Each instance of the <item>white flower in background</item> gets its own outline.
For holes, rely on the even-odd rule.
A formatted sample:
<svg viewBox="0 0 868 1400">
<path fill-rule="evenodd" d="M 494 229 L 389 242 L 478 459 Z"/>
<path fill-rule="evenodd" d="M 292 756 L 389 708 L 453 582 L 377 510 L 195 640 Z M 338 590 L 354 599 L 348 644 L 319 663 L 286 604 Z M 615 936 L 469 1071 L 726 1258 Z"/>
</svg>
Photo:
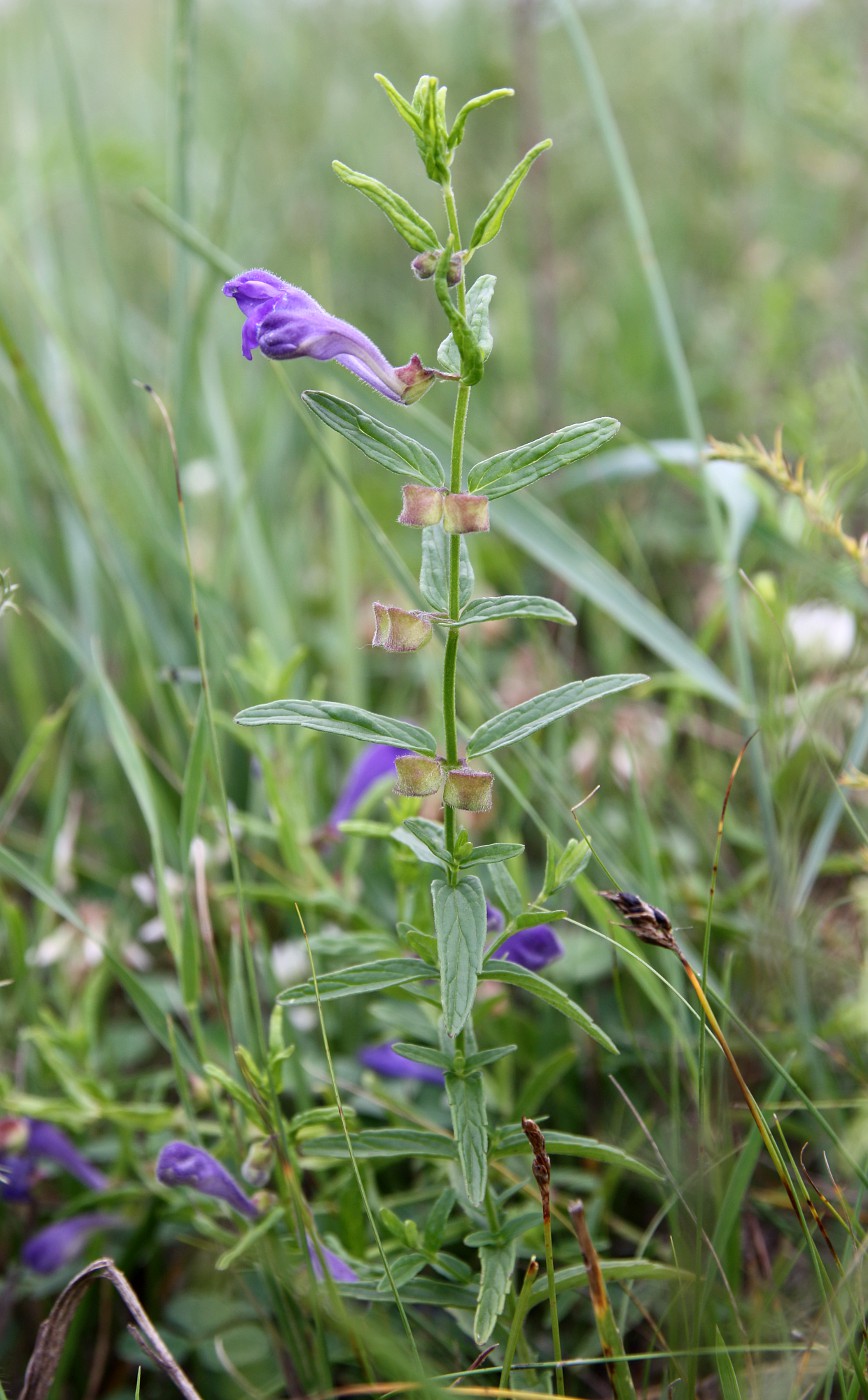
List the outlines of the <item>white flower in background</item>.
<svg viewBox="0 0 868 1400">
<path fill-rule="evenodd" d="M 856 620 L 852 610 L 820 600 L 791 608 L 787 611 L 786 622 L 796 659 L 812 670 L 832 667 L 845 661 L 853 651 L 856 635 Z"/>
</svg>

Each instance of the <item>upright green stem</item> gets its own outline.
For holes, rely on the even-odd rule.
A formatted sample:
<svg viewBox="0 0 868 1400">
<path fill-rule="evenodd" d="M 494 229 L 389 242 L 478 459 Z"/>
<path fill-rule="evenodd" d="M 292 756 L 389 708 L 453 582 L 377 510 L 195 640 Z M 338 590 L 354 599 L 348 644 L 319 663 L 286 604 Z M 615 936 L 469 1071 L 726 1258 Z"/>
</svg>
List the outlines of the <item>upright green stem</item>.
<svg viewBox="0 0 868 1400">
<path fill-rule="evenodd" d="M 443 721 L 447 764 L 452 767 L 458 763 L 456 692 L 459 629 L 453 626 L 449 631 L 444 654 L 443 685 Z M 458 391 L 453 420 L 450 478 L 450 493 L 460 493 L 463 485 L 463 452 L 471 386 L 461 384 Z M 448 595 L 450 619 L 457 622 L 460 610 L 459 576 L 460 570 L 460 535 L 452 534 L 449 540 L 449 566 Z M 444 190 L 444 201 L 450 230 L 456 249 L 460 248 L 460 236 L 455 199 L 451 186 Z M 446 843 L 450 854 L 454 851 L 456 832 L 455 810 L 447 806 L 444 811 L 444 830 Z M 465 282 L 463 275 L 457 287 L 457 305 L 463 316 L 466 310 Z"/>
</svg>

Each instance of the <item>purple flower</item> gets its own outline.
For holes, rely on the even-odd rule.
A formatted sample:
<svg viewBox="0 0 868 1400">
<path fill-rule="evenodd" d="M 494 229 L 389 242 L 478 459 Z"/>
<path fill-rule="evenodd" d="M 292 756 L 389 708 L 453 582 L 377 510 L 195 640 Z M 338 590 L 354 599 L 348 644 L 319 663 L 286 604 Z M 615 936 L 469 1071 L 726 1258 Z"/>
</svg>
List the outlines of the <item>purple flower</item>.
<svg viewBox="0 0 868 1400">
<path fill-rule="evenodd" d="M 498 933 L 502 931 L 505 926 L 505 920 L 503 915 L 500 910 L 486 901 L 486 909 L 487 931 Z"/>
<path fill-rule="evenodd" d="M 35 1174 L 34 1162 L 26 1156 L 2 1154 L 0 1158 L 0 1199 L 19 1202 L 29 1200 Z"/>
<path fill-rule="evenodd" d="M 549 963 L 563 955 L 564 947 L 552 928 L 547 925 L 540 925 L 521 930 L 510 936 L 497 950 L 495 956 L 512 962 L 533 971 L 539 971 Z"/>
<path fill-rule="evenodd" d="M 370 789 L 384 777 L 395 775 L 394 760 L 399 756 L 412 754 L 412 750 L 381 744 L 367 744 L 350 768 L 340 793 L 326 822 L 326 827 L 330 834 L 336 834 L 339 823 L 351 817 Z"/>
<path fill-rule="evenodd" d="M 258 1209 L 240 1188 L 226 1169 L 210 1154 L 203 1149 L 182 1141 L 173 1141 L 162 1148 L 156 1164 L 156 1174 L 158 1181 L 167 1186 L 183 1186 L 223 1201 L 233 1209 L 250 1219 L 256 1219 L 259 1214 Z"/>
<path fill-rule="evenodd" d="M 392 1047 L 392 1042 L 380 1046 L 363 1048 L 358 1054 L 357 1058 L 362 1065 L 387 1078 L 408 1079 L 440 1084 L 444 1083 L 443 1071 L 437 1067 L 410 1060 L 396 1052 Z"/>
<path fill-rule="evenodd" d="M 90 1235 L 98 1230 L 110 1227 L 117 1222 L 117 1217 L 103 1213 L 94 1212 L 79 1215 L 47 1226 L 30 1237 L 22 1249 L 21 1258 L 26 1267 L 40 1274 L 49 1274 L 69 1264 L 81 1251 Z"/>
<path fill-rule="evenodd" d="M 337 1283 L 355 1283 L 360 1282 L 358 1276 L 350 1266 L 339 1256 L 327 1248 L 320 1242 L 318 1251 L 311 1236 L 308 1232 L 307 1237 L 307 1247 L 315 1277 L 322 1283 L 324 1276 L 323 1265 L 320 1261 L 320 1252 L 330 1278 Z"/>
<path fill-rule="evenodd" d="M 4 1199 L 25 1200 L 36 1177 L 37 1162 L 44 1159 L 51 1161 L 75 1177 L 91 1190 L 100 1191 L 107 1188 L 106 1176 L 84 1158 L 64 1132 L 53 1124 L 33 1119 L 9 1118 L 0 1121 L 0 1162 L 4 1179 L 0 1185 L 0 1194 Z"/>
<path fill-rule="evenodd" d="M 242 352 L 250 360 L 256 347 L 267 357 L 280 360 L 308 357 L 323 361 L 333 359 L 385 397 L 400 403 L 412 403 L 424 394 L 437 378 L 452 377 L 424 367 L 415 354 L 406 366 L 394 368 L 374 343 L 354 326 L 329 314 L 306 292 L 261 269 L 253 269 L 230 280 L 223 287 L 224 295 L 235 299 L 246 319 L 242 332 Z"/>
</svg>

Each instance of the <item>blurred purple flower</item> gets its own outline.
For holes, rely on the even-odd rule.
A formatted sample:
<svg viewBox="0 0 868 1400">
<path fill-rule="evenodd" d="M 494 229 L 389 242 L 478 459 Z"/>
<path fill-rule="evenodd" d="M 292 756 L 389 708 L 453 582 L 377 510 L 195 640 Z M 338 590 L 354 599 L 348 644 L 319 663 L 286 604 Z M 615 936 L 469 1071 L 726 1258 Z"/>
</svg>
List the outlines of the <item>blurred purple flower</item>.
<svg viewBox="0 0 868 1400">
<path fill-rule="evenodd" d="M 8 1118 L 0 1121 L 0 1168 L 5 1179 L 0 1184 L 0 1195 L 3 1199 L 16 1200 L 26 1199 L 37 1175 L 37 1163 L 42 1160 L 51 1161 L 75 1177 L 91 1190 L 100 1191 L 106 1189 L 108 1183 L 105 1175 L 86 1160 L 63 1131 L 51 1123 L 26 1118 Z"/>
<path fill-rule="evenodd" d="M 162 1148 L 156 1164 L 156 1177 L 164 1186 L 183 1186 L 223 1201 L 233 1209 L 251 1220 L 259 1216 L 259 1210 L 240 1188 L 227 1170 L 210 1154 L 203 1149 L 182 1141 L 173 1141 Z"/>
<path fill-rule="evenodd" d="M 339 1256 L 327 1248 L 320 1241 L 319 1248 L 327 1271 L 331 1279 L 337 1283 L 355 1283 L 360 1282 L 358 1276 L 350 1266 Z M 322 1283 L 324 1276 L 323 1266 L 320 1260 L 319 1253 L 310 1234 L 307 1234 L 307 1247 L 315 1277 Z"/>
<path fill-rule="evenodd" d="M 505 921 L 504 916 L 500 910 L 486 901 L 486 909 L 487 931 L 498 933 L 502 931 L 505 926 Z"/>
<path fill-rule="evenodd" d="M 339 836 L 337 829 L 339 823 L 350 818 L 371 788 L 383 778 L 395 775 L 394 761 L 397 757 L 410 754 L 412 750 L 381 744 L 365 745 L 360 755 L 351 765 L 340 793 L 325 824 L 328 835 Z"/>
<path fill-rule="evenodd" d="M 242 332 L 242 350 L 245 357 L 252 360 L 252 350 L 257 347 L 267 357 L 280 360 L 308 357 L 323 361 L 333 359 L 385 397 L 400 403 L 415 402 L 442 374 L 438 371 L 426 369 L 416 355 L 403 367 L 394 368 L 374 343 L 354 326 L 329 314 L 306 292 L 261 269 L 253 269 L 227 281 L 223 288 L 224 295 L 235 299 L 246 319 Z"/>
<path fill-rule="evenodd" d="M 1 1154 L 0 1159 L 0 1199 L 7 1201 L 25 1201 L 29 1199 L 35 1176 L 35 1164 L 28 1156 Z"/>
<path fill-rule="evenodd" d="M 532 971 L 539 971 L 549 963 L 563 955 L 564 947 L 552 928 L 547 925 L 540 925 L 521 930 L 510 936 L 498 949 L 495 956 L 522 966 Z"/>
<path fill-rule="evenodd" d="M 408 1079 L 440 1084 L 444 1083 L 443 1071 L 437 1067 L 410 1060 L 396 1052 L 392 1047 L 393 1042 L 378 1046 L 366 1047 L 359 1051 L 357 1058 L 362 1065 L 387 1078 Z"/>
<path fill-rule="evenodd" d="M 49 1274 L 65 1266 L 78 1256 L 92 1232 L 110 1227 L 117 1223 L 117 1217 L 103 1213 L 94 1212 L 78 1215 L 47 1226 L 30 1237 L 23 1247 L 21 1254 L 22 1261 L 26 1267 L 40 1274 Z"/>
</svg>

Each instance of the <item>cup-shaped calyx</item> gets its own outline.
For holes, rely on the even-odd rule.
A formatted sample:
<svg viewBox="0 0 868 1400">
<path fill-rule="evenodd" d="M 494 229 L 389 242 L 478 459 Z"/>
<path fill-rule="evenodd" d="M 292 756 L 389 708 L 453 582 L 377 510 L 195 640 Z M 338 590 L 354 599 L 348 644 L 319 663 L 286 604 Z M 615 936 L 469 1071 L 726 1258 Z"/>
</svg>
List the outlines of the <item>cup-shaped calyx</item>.
<svg viewBox="0 0 868 1400">
<path fill-rule="evenodd" d="M 442 769 L 440 760 L 429 756 L 414 754 L 405 754 L 395 758 L 395 767 L 397 778 L 394 790 L 397 795 L 423 797 L 437 792 L 442 782 Z"/>
<path fill-rule="evenodd" d="M 467 493 L 455 493 L 446 495 L 443 506 L 443 528 L 448 533 L 463 534 L 477 532 L 487 532 L 489 528 L 489 501 L 486 495 Z"/>
<path fill-rule="evenodd" d="M 466 811 L 485 812 L 490 811 L 492 806 L 493 777 L 490 773 L 463 766 L 447 773 L 443 795 L 444 805 Z"/>
<path fill-rule="evenodd" d="M 418 650 L 430 640 L 432 633 L 432 624 L 428 614 L 418 611 L 410 611 L 394 606 L 374 602 L 375 631 L 373 639 L 373 647 L 380 647 L 393 652 L 408 652 Z"/>
<path fill-rule="evenodd" d="M 434 277 L 442 254 L 442 248 L 421 253 L 411 262 L 411 268 L 415 276 L 421 280 L 427 280 Z M 447 285 L 454 286 L 460 282 L 463 273 L 464 255 L 461 251 L 451 254 L 446 274 Z"/>
<path fill-rule="evenodd" d="M 402 486 L 402 510 L 397 522 L 415 528 L 423 528 L 437 524 L 442 518 L 445 493 L 442 489 L 422 484 L 410 483 Z"/>
</svg>

